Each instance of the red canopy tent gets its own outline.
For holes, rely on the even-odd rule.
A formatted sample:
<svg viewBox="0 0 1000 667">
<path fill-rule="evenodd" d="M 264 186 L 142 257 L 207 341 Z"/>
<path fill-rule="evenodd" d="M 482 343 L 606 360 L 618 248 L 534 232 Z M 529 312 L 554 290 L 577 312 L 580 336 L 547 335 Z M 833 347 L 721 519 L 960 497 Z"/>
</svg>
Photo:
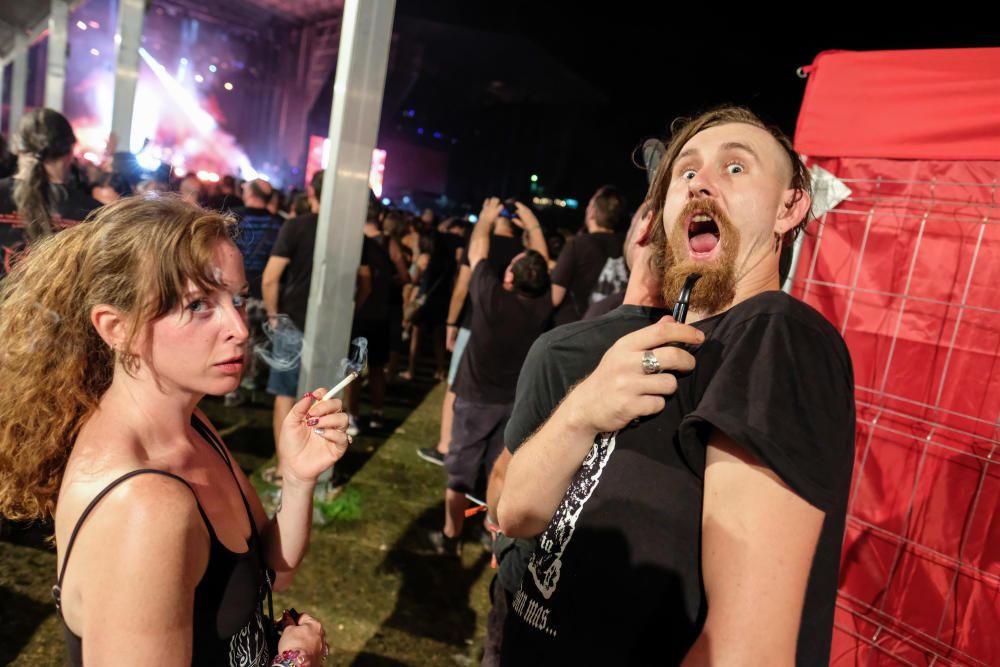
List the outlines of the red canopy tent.
<svg viewBox="0 0 1000 667">
<path fill-rule="evenodd" d="M 824 52 L 806 69 L 809 79 L 795 137 L 796 147 L 810 162 L 831 172 L 851 189 L 852 195 L 808 227 L 792 282 L 792 293 L 820 310 L 841 330 L 853 356 L 858 414 L 855 469 L 844 545 L 831 665 L 1000 665 L 1000 307 L 1000 48 L 877 52 Z"/>
</svg>

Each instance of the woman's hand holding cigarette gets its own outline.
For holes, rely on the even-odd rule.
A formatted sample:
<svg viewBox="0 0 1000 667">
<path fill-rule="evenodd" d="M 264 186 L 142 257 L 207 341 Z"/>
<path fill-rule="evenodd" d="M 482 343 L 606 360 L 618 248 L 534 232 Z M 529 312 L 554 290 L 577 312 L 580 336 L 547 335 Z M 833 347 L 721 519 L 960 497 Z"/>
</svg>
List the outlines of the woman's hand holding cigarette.
<svg viewBox="0 0 1000 667">
<path fill-rule="evenodd" d="M 342 457 L 352 440 L 346 433 L 349 417 L 343 411 L 340 399 L 321 399 L 327 392 L 326 388 L 319 388 L 308 393 L 295 404 L 283 423 L 277 448 L 280 468 L 284 478 L 305 483 L 314 483 L 317 477 Z"/>
</svg>

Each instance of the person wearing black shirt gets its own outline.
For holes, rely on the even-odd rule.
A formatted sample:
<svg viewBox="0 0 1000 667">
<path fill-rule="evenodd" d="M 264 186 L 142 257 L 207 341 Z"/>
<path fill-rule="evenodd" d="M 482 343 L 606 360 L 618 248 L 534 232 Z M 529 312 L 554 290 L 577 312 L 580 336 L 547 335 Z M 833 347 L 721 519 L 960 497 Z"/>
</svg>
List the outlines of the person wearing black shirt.
<svg viewBox="0 0 1000 667">
<path fill-rule="evenodd" d="M 359 288 L 351 338 L 364 337 L 368 342 L 367 352 L 368 387 L 371 404 L 371 414 L 367 425 L 371 430 L 383 428 L 383 410 L 387 380 L 385 367 L 390 358 L 392 347 L 393 318 L 398 316 L 401 321 L 402 314 L 395 309 L 401 286 L 409 281 L 409 274 L 399 243 L 394 239 L 383 234 L 377 218 L 373 217 L 366 220 L 361 262 L 367 269 L 367 285 L 371 287 L 363 293 Z M 353 431 L 360 416 L 361 392 L 361 382 L 349 386 L 345 393 Z"/>
<path fill-rule="evenodd" d="M 438 551 L 457 554 L 467 504 L 465 493 L 474 493 L 481 466 L 485 464 L 487 474 L 503 443 L 503 431 L 511 410 L 519 370 L 531 344 L 548 326 L 552 312 L 547 257 L 535 249 L 524 250 L 511 261 L 502 278 L 498 278 L 488 260 L 493 227 L 503 209 L 502 201 L 494 197 L 485 201 L 468 247 L 468 258 L 472 273 L 469 284 L 469 294 L 472 305 L 471 335 L 454 384 L 456 394 L 451 442 L 443 464 L 449 474 L 445 498 L 446 513 L 443 532 L 431 534 Z M 544 239 L 533 215 L 522 205 L 518 212 L 522 223 L 532 227 L 533 245 L 543 247 Z"/>
<path fill-rule="evenodd" d="M 585 211 L 585 232 L 572 237 L 562 250 L 552 273 L 553 289 L 553 303 L 556 308 L 554 320 L 557 326 L 582 319 L 589 306 L 600 301 L 613 292 L 624 289 L 628 276 L 623 255 L 623 235 L 618 232 L 624 206 L 621 196 L 613 186 L 603 186 L 591 198 Z"/>
<path fill-rule="evenodd" d="M 620 338 L 604 355 L 595 370 L 567 394 L 545 423 L 519 447 L 508 467 L 497 509 L 501 530 L 514 538 L 541 535 L 514 597 L 504 630 L 501 664 L 727 664 L 737 662 L 810 665 L 828 664 L 842 539 L 853 460 L 854 414 L 852 363 L 838 332 L 814 309 L 779 291 L 778 266 L 781 249 L 808 220 L 810 179 L 789 140 L 745 109 L 729 107 L 705 113 L 677 130 L 652 184 L 654 267 L 662 273 L 664 298 L 673 298 L 690 273 L 702 274 L 691 295 L 690 326 L 665 320 Z"/>
<path fill-rule="evenodd" d="M 434 447 L 418 448 L 417 453 L 422 459 L 442 466 L 451 438 L 455 394 L 453 387 L 460 363 L 471 335 L 470 326 L 472 315 L 472 305 L 468 296 L 471 273 L 468 256 L 468 243 L 461 252 L 458 270 L 451 293 L 446 324 L 446 349 L 452 353 L 447 379 L 448 388 L 442 401 L 441 422 L 438 441 Z M 516 233 L 517 227 L 513 221 L 501 216 L 495 225 L 487 259 L 498 276 L 502 276 L 512 260 L 525 249 L 522 236 Z M 528 211 L 534 221 L 531 227 L 538 224 L 532 213 Z M 529 239 L 535 238 L 533 230 L 529 235 Z M 540 225 L 536 231 L 541 232 Z M 531 247 L 540 250 L 536 245 Z"/>
<path fill-rule="evenodd" d="M 324 173 L 321 169 L 315 173 L 308 187 L 309 213 L 288 220 L 281 227 L 262 275 L 262 293 L 267 315 L 273 317 L 280 313 L 287 314 L 300 331 L 305 331 L 306 316 L 313 264 L 319 205 Z M 270 369 L 267 387 L 268 392 L 275 396 L 272 424 L 276 443 L 281 425 L 296 400 L 300 366 L 287 370 Z M 281 350 L 274 353 L 294 355 L 299 350 Z"/>
<path fill-rule="evenodd" d="M 15 255 L 23 250 L 28 244 L 81 221 L 93 210 L 101 206 L 72 175 L 73 150 L 76 140 L 72 127 L 63 115 L 51 109 L 39 108 L 25 114 L 13 139 L 13 146 L 17 156 L 17 172 L 12 176 L 0 180 L 0 251 L 2 255 L 0 277 L 6 274 Z"/>
</svg>

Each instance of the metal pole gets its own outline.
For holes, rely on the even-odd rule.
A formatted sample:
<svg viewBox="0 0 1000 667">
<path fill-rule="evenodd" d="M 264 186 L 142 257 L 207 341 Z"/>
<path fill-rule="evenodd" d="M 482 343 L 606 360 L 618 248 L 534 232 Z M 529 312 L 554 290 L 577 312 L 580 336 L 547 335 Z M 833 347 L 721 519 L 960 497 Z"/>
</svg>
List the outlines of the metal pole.
<svg viewBox="0 0 1000 667">
<path fill-rule="evenodd" d="M 376 141 L 384 89 L 394 13 L 395 0 L 346 0 L 344 10 L 329 129 L 330 148 L 321 197 L 302 357 L 302 371 L 298 389 L 300 393 L 321 386 L 332 387 L 339 379 L 339 361 L 348 353 L 354 308 L 354 294 L 363 238 L 363 223 L 367 212 L 371 156 Z M 328 485 L 330 474 L 325 473 L 316 491 L 322 493 Z"/>
<path fill-rule="evenodd" d="M 145 4 L 144 0 L 119 0 L 118 18 L 115 37 L 116 51 L 115 90 L 114 88 L 111 133 L 117 138 L 119 151 L 130 151 L 131 129 L 136 89 L 138 77 L 140 39 L 143 25 Z"/>
<path fill-rule="evenodd" d="M 27 85 L 28 63 L 28 52 L 30 48 L 30 41 L 19 36 L 16 48 L 17 52 L 13 60 L 13 68 L 10 99 L 9 124 L 10 134 L 12 135 L 18 131 L 20 124 L 20 120 L 24 111 Z"/>
<path fill-rule="evenodd" d="M 6 66 L 6 62 L 0 60 L 0 133 L 3 133 L 3 117 L 2 113 L 3 103 L 4 81 Z M 9 131 L 8 136 L 13 135 Z"/>
<path fill-rule="evenodd" d="M 48 46 L 44 106 L 62 113 L 65 82 L 65 70 L 68 43 L 67 26 L 69 10 L 67 0 L 51 0 L 50 13 L 48 24 Z"/>
<path fill-rule="evenodd" d="M 354 294 L 363 238 L 363 226 L 368 204 L 368 181 L 372 151 L 376 140 L 387 67 L 395 0 L 346 0 L 329 129 L 330 149 L 321 198 L 302 360 L 304 372 L 300 376 L 300 390 L 336 384 L 339 363 L 348 351 L 354 306 Z"/>
</svg>

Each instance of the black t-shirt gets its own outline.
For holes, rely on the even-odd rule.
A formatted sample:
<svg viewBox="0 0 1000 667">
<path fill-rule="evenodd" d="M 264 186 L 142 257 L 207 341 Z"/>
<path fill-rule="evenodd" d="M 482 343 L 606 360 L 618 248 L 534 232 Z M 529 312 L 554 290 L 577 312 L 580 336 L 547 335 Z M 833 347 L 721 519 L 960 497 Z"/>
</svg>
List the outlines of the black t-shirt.
<svg viewBox="0 0 1000 667">
<path fill-rule="evenodd" d="M 102 206 L 99 202 L 89 195 L 85 188 L 75 181 L 70 181 L 64 184 L 50 184 L 50 199 L 53 213 L 61 217 L 62 224 L 69 225 L 83 221 L 91 211 Z M 11 177 L 0 180 L 0 214 L 13 214 L 17 211 L 13 198 L 13 188 L 15 179 Z"/>
<path fill-rule="evenodd" d="M 605 352 L 621 337 L 655 323 L 671 312 L 667 310 L 633 305 L 623 305 L 604 316 L 559 326 L 541 335 L 531 347 L 524 361 L 517 384 L 515 401 L 512 414 L 506 426 L 504 439 L 506 447 L 513 452 L 544 423 L 573 386 L 587 376 L 596 368 Z"/>
<path fill-rule="evenodd" d="M 571 238 L 563 249 L 552 272 L 552 283 L 566 288 L 566 293 L 555 315 L 555 324 L 560 325 L 581 319 L 592 301 L 599 301 L 608 294 L 624 287 L 628 279 L 628 273 L 623 256 L 624 236 L 618 233 L 599 233 L 582 234 Z M 594 290 L 602 280 L 606 285 Z"/>
<path fill-rule="evenodd" d="M 488 256 L 486 260 L 492 268 L 495 275 L 501 282 L 507 268 L 515 257 L 526 249 L 520 237 L 508 237 L 495 234 L 491 236 Z M 465 300 L 459 321 L 461 327 L 471 329 L 473 305 L 468 295 Z M 471 264 L 468 259 L 468 239 L 461 255 L 461 264 L 467 267 Z"/>
<path fill-rule="evenodd" d="M 583 317 L 584 320 L 595 319 L 603 316 L 619 307 L 623 304 L 625 296 L 625 291 L 623 290 L 610 294 L 601 300 L 593 303 L 589 306 Z"/>
<path fill-rule="evenodd" d="M 389 306 L 393 284 L 396 274 L 396 268 L 392 261 L 388 252 L 379 239 L 365 236 L 363 242 L 361 264 L 369 267 L 371 274 L 371 292 L 357 311 L 355 316 L 355 320 L 381 322 L 386 321 L 389 316 Z"/>
<path fill-rule="evenodd" d="M 313 264 L 316 232 L 318 218 L 316 214 L 307 214 L 287 220 L 281 228 L 271 252 L 272 255 L 287 258 L 289 263 L 283 273 L 279 290 L 278 307 L 280 312 L 287 314 L 300 329 L 304 331 Z"/>
<path fill-rule="evenodd" d="M 678 378 L 678 389 L 661 413 L 617 432 L 599 435 L 530 559 L 504 630 L 503 664 L 679 664 L 700 633 L 707 611 L 700 562 L 702 497 L 706 447 L 713 426 L 729 436 L 779 476 L 795 492 L 826 514 L 809 576 L 797 651 L 797 665 L 828 665 L 841 545 L 854 453 L 853 373 L 848 351 L 837 331 L 814 309 L 780 292 L 767 292 L 740 303 L 727 312 L 694 325 L 706 333 L 706 342 L 694 351 L 698 363 L 693 373 Z"/>
<path fill-rule="evenodd" d="M 453 388 L 457 395 L 467 400 L 491 404 L 513 404 L 519 372 L 530 347 L 537 337 L 547 329 L 552 313 L 551 294 L 548 290 L 539 297 L 529 297 L 505 289 L 488 261 L 484 260 L 477 264 L 470 279 L 469 294 L 473 307 L 470 339 L 462 356 Z"/>
<path fill-rule="evenodd" d="M 504 440 L 507 449 L 513 452 L 544 423 L 573 386 L 592 372 L 599 363 L 605 351 L 621 337 L 658 321 L 670 312 L 666 310 L 632 305 L 621 305 L 616 309 L 600 317 L 563 325 L 545 333 L 539 337 L 529 351 L 519 376 L 513 410 L 506 427 Z M 514 540 L 513 550 L 509 540 L 500 540 L 501 550 L 497 550 L 498 574 L 502 585 L 513 593 L 519 587 L 521 578 L 537 540 Z"/>
<path fill-rule="evenodd" d="M 25 244 L 23 222 L 17 214 L 17 209 L 13 199 L 14 177 L 0 179 L 0 278 L 6 274 L 16 254 L 24 249 Z M 56 226 L 60 227 L 79 223 L 93 210 L 100 207 L 100 203 L 92 198 L 81 185 L 74 181 L 70 181 L 65 184 L 50 184 L 50 198 L 53 213 L 61 217 Z"/>
</svg>

